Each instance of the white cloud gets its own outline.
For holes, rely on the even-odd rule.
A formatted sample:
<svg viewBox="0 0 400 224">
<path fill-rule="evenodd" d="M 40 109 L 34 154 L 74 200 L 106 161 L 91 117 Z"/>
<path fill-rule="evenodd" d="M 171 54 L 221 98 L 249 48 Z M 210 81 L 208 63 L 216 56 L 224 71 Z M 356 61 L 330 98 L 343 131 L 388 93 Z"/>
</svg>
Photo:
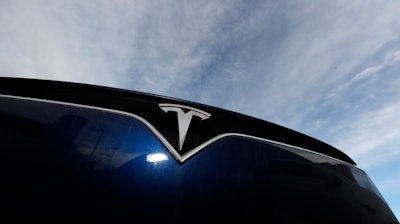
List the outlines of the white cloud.
<svg viewBox="0 0 400 224">
<path fill-rule="evenodd" d="M 39 1 L 22 3 L 11 1 L 3 3 L 1 11 L 2 42 L 0 55 L 4 58 L 1 63 L 1 74 L 42 77 L 96 83 L 159 93 L 193 99 L 246 112 L 266 118 L 285 110 L 298 110 L 303 104 L 299 100 L 305 98 L 314 103 L 320 86 L 327 87 L 335 81 L 341 79 L 358 64 L 364 55 L 370 55 L 384 43 L 397 36 L 394 28 L 396 16 L 388 12 L 396 10 L 396 3 L 370 5 L 359 2 L 340 2 L 320 3 L 316 2 L 278 3 L 261 2 L 254 5 L 224 1 L 181 2 L 137 1 L 120 1 L 112 3 L 108 1 L 71 1 L 67 2 Z M 274 108 L 261 112 L 247 104 L 261 106 L 253 101 L 247 102 L 249 98 L 264 98 L 262 105 L 274 104 Z M 231 89 L 232 96 L 220 100 L 213 96 L 225 93 L 220 89 Z M 340 70 L 334 75 L 329 74 L 336 65 Z M 194 88 L 194 94 L 187 93 L 186 87 Z M 241 108 L 240 101 L 246 102 Z"/>
<path fill-rule="evenodd" d="M 343 122 L 341 127 L 337 131 L 338 135 L 335 143 L 339 148 L 343 150 L 358 162 L 361 167 L 366 168 L 373 166 L 378 166 L 400 157 L 400 152 L 398 149 L 398 145 L 400 145 L 400 121 L 399 117 L 400 103 L 398 102 L 376 110 L 359 115 L 356 119 Z"/>
<path fill-rule="evenodd" d="M 394 11 L 399 8 L 399 4 L 395 2 L 387 2 L 387 4 L 358 2 L 346 3 L 338 1 L 326 3 L 313 2 L 306 7 L 300 4 L 285 9 L 285 13 L 279 14 L 282 26 L 278 30 L 266 29 L 259 41 L 254 43 L 259 49 L 248 52 L 255 53 L 251 58 L 252 62 L 245 67 L 247 77 L 242 76 L 241 86 L 245 86 L 246 90 L 240 89 L 232 94 L 232 99 L 225 99 L 226 107 L 289 126 L 296 129 L 301 129 L 306 116 L 321 111 L 321 106 L 325 104 L 326 97 L 333 89 L 337 89 L 343 82 L 349 79 L 356 69 L 370 59 L 388 43 L 398 38 L 395 28 L 400 26 L 395 21 L 400 18 Z"/>
</svg>

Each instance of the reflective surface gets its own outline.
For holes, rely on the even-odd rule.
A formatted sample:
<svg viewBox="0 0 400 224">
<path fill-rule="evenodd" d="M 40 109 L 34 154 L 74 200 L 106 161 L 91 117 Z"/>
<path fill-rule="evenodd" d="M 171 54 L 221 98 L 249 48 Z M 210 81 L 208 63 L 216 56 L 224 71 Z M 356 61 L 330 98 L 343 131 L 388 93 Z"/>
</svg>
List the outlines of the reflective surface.
<svg viewBox="0 0 400 224">
<path fill-rule="evenodd" d="M 16 221 L 39 221 L 43 223 L 75 222 L 82 221 L 101 223 L 151 222 L 158 221 L 182 223 L 219 221 L 241 223 L 257 223 L 261 221 L 279 223 L 396 223 L 394 217 L 376 188 L 363 171 L 351 165 L 332 158 L 283 145 L 273 144 L 242 137 L 226 137 L 214 143 L 183 164 L 178 163 L 167 149 L 142 121 L 125 115 L 85 107 L 0 97 L 0 127 L 1 199 L 5 206 L 1 213 L 4 218 L 11 218 Z"/>
</svg>

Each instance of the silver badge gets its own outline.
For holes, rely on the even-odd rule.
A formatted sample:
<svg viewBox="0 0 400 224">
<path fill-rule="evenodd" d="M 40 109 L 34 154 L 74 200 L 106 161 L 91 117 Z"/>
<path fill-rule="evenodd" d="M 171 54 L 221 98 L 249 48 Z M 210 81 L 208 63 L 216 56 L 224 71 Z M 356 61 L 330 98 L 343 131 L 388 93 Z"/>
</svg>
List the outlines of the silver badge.
<svg viewBox="0 0 400 224">
<path fill-rule="evenodd" d="M 169 111 L 175 112 L 177 113 L 178 125 L 179 137 L 179 141 L 178 150 L 181 151 L 193 116 L 197 116 L 203 120 L 207 119 L 212 115 L 204 111 L 191 107 L 175 104 L 168 104 L 164 103 L 166 104 L 159 104 L 160 108 L 165 112 L 171 112 Z"/>
</svg>

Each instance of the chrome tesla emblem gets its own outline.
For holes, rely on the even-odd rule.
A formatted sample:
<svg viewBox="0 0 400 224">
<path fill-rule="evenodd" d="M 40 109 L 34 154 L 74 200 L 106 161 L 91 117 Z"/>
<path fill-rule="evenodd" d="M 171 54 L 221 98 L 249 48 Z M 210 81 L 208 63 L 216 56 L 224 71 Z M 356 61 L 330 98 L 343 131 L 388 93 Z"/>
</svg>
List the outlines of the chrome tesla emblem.
<svg viewBox="0 0 400 224">
<path fill-rule="evenodd" d="M 193 116 L 197 116 L 203 120 L 207 119 L 212 115 L 208 113 L 195 108 L 181 105 L 173 104 L 159 104 L 160 108 L 165 112 L 167 112 L 172 111 L 177 113 L 178 124 L 179 140 L 178 150 L 181 151 L 184 142 L 191 122 Z"/>
</svg>

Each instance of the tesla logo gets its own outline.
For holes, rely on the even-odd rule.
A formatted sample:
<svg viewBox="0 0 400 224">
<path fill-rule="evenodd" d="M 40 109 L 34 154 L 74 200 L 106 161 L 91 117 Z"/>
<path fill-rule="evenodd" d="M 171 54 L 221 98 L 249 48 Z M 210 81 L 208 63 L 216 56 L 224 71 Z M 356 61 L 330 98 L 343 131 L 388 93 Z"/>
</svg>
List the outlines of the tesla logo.
<svg viewBox="0 0 400 224">
<path fill-rule="evenodd" d="M 176 112 L 177 114 L 178 123 L 179 139 L 179 151 L 181 151 L 184 142 L 191 122 L 193 116 L 197 116 L 203 120 L 207 119 L 212 115 L 208 113 L 191 107 L 181 105 L 173 104 L 159 104 L 160 108 L 165 112 L 171 112 L 169 111 Z"/>
</svg>

